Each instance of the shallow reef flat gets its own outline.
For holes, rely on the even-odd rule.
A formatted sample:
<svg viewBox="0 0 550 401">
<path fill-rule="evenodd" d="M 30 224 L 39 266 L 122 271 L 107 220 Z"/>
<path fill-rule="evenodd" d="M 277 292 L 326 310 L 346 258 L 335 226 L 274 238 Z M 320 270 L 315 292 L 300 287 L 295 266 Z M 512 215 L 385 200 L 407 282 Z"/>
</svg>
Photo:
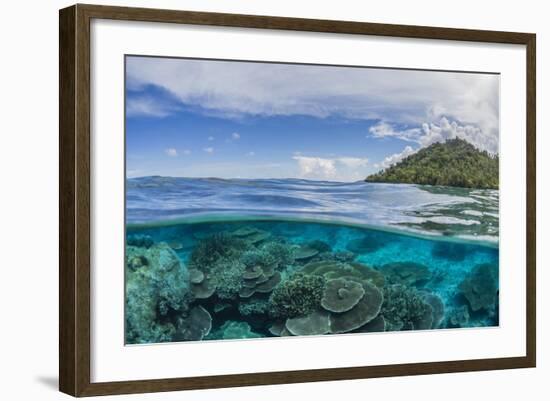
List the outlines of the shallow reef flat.
<svg viewBox="0 0 550 401">
<path fill-rule="evenodd" d="M 269 337 L 344 334 L 495 326 L 499 324 L 499 275 L 498 248 L 440 238 L 431 239 L 353 226 L 302 221 L 248 220 L 223 221 L 136 227 L 128 227 L 126 253 L 126 344 L 211 340 L 231 340 Z"/>
</svg>

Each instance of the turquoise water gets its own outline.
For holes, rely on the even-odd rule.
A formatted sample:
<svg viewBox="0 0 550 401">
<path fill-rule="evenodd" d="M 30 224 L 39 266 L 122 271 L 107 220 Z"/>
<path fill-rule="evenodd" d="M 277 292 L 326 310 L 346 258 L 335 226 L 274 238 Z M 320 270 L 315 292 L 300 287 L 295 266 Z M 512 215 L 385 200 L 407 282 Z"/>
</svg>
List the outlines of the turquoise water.
<svg viewBox="0 0 550 401">
<path fill-rule="evenodd" d="M 148 177 L 127 181 L 126 340 L 127 344 L 181 341 L 236 339 L 298 335 L 314 335 L 496 326 L 498 322 L 498 192 L 429 187 L 423 188 L 414 185 L 321 183 L 299 180 L 217 180 Z"/>
</svg>

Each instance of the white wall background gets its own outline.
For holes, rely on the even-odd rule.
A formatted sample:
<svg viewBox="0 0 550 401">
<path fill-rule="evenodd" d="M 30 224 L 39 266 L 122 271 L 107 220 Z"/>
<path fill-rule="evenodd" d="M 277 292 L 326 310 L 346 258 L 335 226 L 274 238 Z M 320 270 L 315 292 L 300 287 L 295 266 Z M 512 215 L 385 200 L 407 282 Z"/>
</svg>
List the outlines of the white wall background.
<svg viewBox="0 0 550 401">
<path fill-rule="evenodd" d="M 0 67 L 0 172 L 1 176 L 0 217 L 1 270 L 0 287 L 0 396 L 8 400 L 28 399 L 55 400 L 67 397 L 57 392 L 57 302 L 58 276 L 57 272 L 58 98 L 58 9 L 72 4 L 62 0 L 28 1 L 4 3 L 0 31 L 1 56 Z M 178 400 L 249 400 L 276 401 L 298 399 L 335 400 L 346 396 L 355 398 L 445 400 L 485 399 L 514 400 L 527 398 L 532 401 L 547 399 L 549 390 L 545 380 L 550 374 L 550 350 L 544 338 L 550 324 L 546 310 L 550 305 L 550 297 L 544 293 L 549 253 L 544 249 L 548 233 L 543 224 L 550 223 L 548 209 L 543 206 L 549 202 L 550 190 L 545 184 L 543 171 L 550 169 L 550 159 L 543 154 L 550 146 L 547 133 L 549 125 L 545 112 L 550 106 L 548 87 L 550 29 L 544 2 L 529 0 L 519 2 L 465 0 L 445 3 L 433 0 L 368 2 L 348 0 L 321 3 L 295 0 L 234 0 L 230 2 L 213 0 L 97 1 L 102 4 L 197 10 L 407 24 L 534 32 L 538 34 L 538 194 L 538 368 L 519 370 L 290 385 L 111 397 L 101 399 Z"/>
</svg>

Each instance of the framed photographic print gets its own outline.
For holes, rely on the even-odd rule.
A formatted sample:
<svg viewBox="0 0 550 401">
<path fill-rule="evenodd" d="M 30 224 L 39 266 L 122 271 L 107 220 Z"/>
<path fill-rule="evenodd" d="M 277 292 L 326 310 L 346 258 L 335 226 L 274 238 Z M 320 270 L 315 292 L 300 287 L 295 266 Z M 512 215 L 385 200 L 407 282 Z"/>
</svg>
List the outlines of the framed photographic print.
<svg viewBox="0 0 550 401">
<path fill-rule="evenodd" d="M 535 367 L 535 34 L 84 5 L 76 5 L 60 11 L 60 391 L 77 396 L 163 391 L 529 367 Z"/>
</svg>

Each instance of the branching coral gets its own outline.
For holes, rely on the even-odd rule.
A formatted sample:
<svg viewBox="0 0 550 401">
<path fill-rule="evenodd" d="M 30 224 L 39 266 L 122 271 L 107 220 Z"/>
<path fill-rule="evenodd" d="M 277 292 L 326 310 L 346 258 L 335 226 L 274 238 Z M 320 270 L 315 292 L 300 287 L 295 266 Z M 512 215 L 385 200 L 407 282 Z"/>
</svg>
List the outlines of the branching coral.
<svg viewBox="0 0 550 401">
<path fill-rule="evenodd" d="M 435 328 L 439 325 L 443 317 L 443 304 L 439 298 L 432 294 L 427 299 L 427 294 L 419 291 L 413 288 L 398 284 L 388 286 L 384 288 L 384 302 L 382 306 L 381 313 L 386 322 L 387 331 L 410 330 L 419 330 Z"/>
<path fill-rule="evenodd" d="M 274 317 L 285 318 L 307 315 L 319 307 L 322 299 L 325 282 L 324 278 L 320 276 L 305 275 L 299 273 L 290 277 L 275 288 L 269 299 L 270 305 L 270 312 Z"/>
<path fill-rule="evenodd" d="M 209 270 L 219 259 L 231 259 L 240 256 L 247 246 L 246 242 L 241 239 L 230 236 L 222 233 L 218 233 L 207 237 L 199 241 L 197 245 L 193 250 L 190 257 L 190 264 L 194 267 L 202 271 Z"/>
<path fill-rule="evenodd" d="M 222 259 L 217 261 L 215 265 L 211 269 L 210 273 L 213 277 L 215 282 L 217 296 L 221 299 L 233 299 L 237 297 L 243 285 L 243 275 L 245 271 L 245 265 L 238 260 L 234 259 L 232 260 Z"/>
</svg>

